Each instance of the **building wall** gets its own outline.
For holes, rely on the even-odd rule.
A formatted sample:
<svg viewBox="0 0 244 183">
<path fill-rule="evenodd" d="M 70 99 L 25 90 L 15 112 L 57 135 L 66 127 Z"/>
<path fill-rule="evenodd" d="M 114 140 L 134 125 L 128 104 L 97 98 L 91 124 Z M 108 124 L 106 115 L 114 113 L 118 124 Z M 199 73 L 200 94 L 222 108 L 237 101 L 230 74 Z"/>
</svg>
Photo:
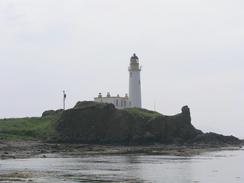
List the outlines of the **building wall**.
<svg viewBox="0 0 244 183">
<path fill-rule="evenodd" d="M 97 97 L 93 100 L 96 102 L 105 103 L 112 103 L 116 108 L 121 109 L 128 108 L 132 105 L 131 104 L 128 98 L 122 97 Z"/>
<path fill-rule="evenodd" d="M 140 71 L 139 69 L 137 70 L 129 70 L 129 98 L 131 102 L 132 107 L 136 107 L 141 108 L 141 84 Z"/>
</svg>

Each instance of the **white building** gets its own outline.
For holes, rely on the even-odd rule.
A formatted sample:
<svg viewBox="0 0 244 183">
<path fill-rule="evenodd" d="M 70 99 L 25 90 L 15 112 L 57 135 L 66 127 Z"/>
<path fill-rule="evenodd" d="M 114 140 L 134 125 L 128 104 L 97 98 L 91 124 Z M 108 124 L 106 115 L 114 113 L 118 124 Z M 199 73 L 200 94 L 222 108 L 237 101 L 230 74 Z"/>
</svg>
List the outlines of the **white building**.
<svg viewBox="0 0 244 183">
<path fill-rule="evenodd" d="M 98 97 L 95 97 L 94 100 L 95 102 L 108 103 L 113 103 L 116 108 L 121 109 L 133 107 L 141 108 L 141 83 L 140 76 L 141 68 L 139 64 L 139 58 L 135 55 L 137 54 L 133 54 L 133 55 L 130 59 L 130 64 L 128 69 L 129 71 L 129 97 L 126 93 L 124 97 L 120 97 L 119 95 L 115 96 L 111 96 L 109 92 L 108 92 L 106 97 L 103 97 L 101 93 L 99 93 Z"/>
<path fill-rule="evenodd" d="M 130 60 L 130 65 L 128 71 L 129 69 L 129 99 L 131 103 L 131 107 L 134 107 L 141 108 L 141 82 L 140 77 L 141 67 L 139 65 L 139 58 L 135 55 L 137 54 L 133 54 L 133 55 Z"/>
<path fill-rule="evenodd" d="M 120 97 L 119 95 L 115 96 L 111 96 L 109 92 L 108 92 L 106 97 L 103 97 L 101 93 L 99 93 L 98 97 L 94 98 L 95 102 L 106 103 L 110 103 L 114 104 L 115 107 L 119 109 L 122 109 L 131 107 L 131 101 L 130 103 L 129 98 L 127 94 L 126 93 L 124 97 Z"/>
</svg>

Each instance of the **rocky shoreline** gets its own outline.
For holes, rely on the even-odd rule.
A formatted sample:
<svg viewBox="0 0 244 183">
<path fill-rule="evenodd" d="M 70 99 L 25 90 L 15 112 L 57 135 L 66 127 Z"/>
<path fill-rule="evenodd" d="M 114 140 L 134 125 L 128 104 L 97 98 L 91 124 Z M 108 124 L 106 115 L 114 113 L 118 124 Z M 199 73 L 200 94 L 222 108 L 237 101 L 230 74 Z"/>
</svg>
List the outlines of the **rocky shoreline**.
<svg viewBox="0 0 244 183">
<path fill-rule="evenodd" d="M 46 143 L 38 141 L 0 141 L 0 159 L 22 159 L 35 157 L 40 158 L 54 157 L 58 155 L 66 156 L 70 156 L 95 155 L 127 155 L 132 154 L 155 155 L 162 155 L 185 156 L 189 156 L 198 155 L 202 153 L 211 151 L 232 150 L 237 150 L 243 147 L 240 145 L 225 145 L 227 146 L 219 145 L 198 144 L 190 145 L 165 145 L 159 144 L 144 146 L 124 146 L 112 145 L 78 144 L 71 144 L 61 143 L 63 144 L 55 143 Z"/>
<path fill-rule="evenodd" d="M 30 119 L 24 118 L 19 121 L 11 120 L 2 120 L 2 132 L 0 134 L 9 136 L 14 135 L 18 135 L 12 140 L 0 139 L 0 159 L 18 159 L 35 157 L 40 158 L 46 158 L 57 155 L 66 156 L 95 155 L 115 155 L 130 154 L 163 155 L 190 156 L 209 151 L 215 151 L 231 149 L 235 150 L 241 148 L 243 141 L 233 136 L 226 136 L 214 133 L 204 133 L 193 126 L 191 120 L 190 109 L 186 106 L 182 106 L 181 113 L 171 116 L 167 116 L 156 112 L 143 109 L 133 108 L 122 110 L 118 110 L 111 104 L 103 104 L 87 101 L 78 102 L 74 108 L 64 111 L 60 110 L 56 111 L 48 111 L 44 112 L 41 118 L 36 118 Z M 14 127 L 20 122 L 25 128 L 20 131 Z M 21 134 L 25 137 L 35 137 L 35 139 L 28 141 L 21 139 Z M 36 130 L 31 130 L 26 127 L 30 126 Z"/>
</svg>

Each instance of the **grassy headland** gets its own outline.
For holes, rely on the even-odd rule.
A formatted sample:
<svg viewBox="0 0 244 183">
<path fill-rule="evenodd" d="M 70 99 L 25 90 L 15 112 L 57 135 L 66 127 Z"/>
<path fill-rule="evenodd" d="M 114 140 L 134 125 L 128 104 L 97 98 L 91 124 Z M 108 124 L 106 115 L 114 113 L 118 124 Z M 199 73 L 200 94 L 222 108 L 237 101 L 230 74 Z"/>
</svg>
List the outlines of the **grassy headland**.
<svg viewBox="0 0 244 183">
<path fill-rule="evenodd" d="M 188 143 L 207 144 L 239 144 L 240 140 L 232 136 L 225 136 L 213 133 L 209 133 L 205 134 L 193 126 L 191 122 L 190 109 L 186 106 L 182 107 L 181 113 L 171 116 L 166 116 L 154 111 L 136 108 L 132 108 L 121 110 L 116 109 L 112 104 L 105 104 L 87 101 L 82 102 L 78 102 L 75 107 L 64 111 L 60 110 L 54 111 L 52 110 L 43 112 L 42 117 L 20 118 L 0 119 L 0 140 L 34 140 L 45 141 L 50 140 L 56 142 L 96 144 L 124 144 L 128 145 L 133 144 L 152 144 L 156 143 L 163 144 L 184 144 Z"/>
<path fill-rule="evenodd" d="M 59 117 L 54 115 L 52 116 L 40 117 L 22 118 L 18 118 L 0 119 L 0 140 L 45 140 L 54 135 L 55 133 L 55 123 Z"/>
</svg>

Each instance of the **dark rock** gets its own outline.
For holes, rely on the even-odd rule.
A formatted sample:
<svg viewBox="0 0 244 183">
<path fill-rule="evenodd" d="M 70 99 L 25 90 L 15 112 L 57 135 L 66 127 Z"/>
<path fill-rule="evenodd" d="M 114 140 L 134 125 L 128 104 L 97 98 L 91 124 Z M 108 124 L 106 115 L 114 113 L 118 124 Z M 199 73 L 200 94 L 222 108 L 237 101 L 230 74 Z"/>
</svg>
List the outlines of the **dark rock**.
<svg viewBox="0 0 244 183">
<path fill-rule="evenodd" d="M 184 142 L 193 138 L 202 133 L 201 131 L 194 128 L 191 123 L 190 112 L 189 108 L 186 106 L 182 108 L 182 113 L 172 116 L 167 116 L 151 111 L 144 109 L 138 109 L 134 108 L 123 110 L 118 110 L 111 104 L 104 104 L 93 102 L 78 102 L 73 109 L 65 110 L 58 121 L 56 129 L 59 135 L 59 141 L 68 142 L 91 143 L 108 143 L 131 144 L 139 143 L 139 144 L 160 142 L 158 143 Z"/>
<path fill-rule="evenodd" d="M 60 110 L 49 110 L 45 111 L 42 113 L 42 117 L 51 116 L 61 115 L 64 110 L 62 109 L 58 109 Z"/>
<path fill-rule="evenodd" d="M 77 103 L 74 107 L 73 109 L 86 109 L 84 108 L 88 109 L 86 108 L 92 109 L 92 108 L 96 109 L 94 108 L 99 108 L 103 109 L 107 108 L 107 110 L 111 110 L 111 111 L 115 110 L 115 106 L 112 104 L 96 103 L 97 102 L 87 101 L 79 101 L 81 102 L 77 102 Z"/>
<path fill-rule="evenodd" d="M 188 122 L 192 120 L 191 119 L 190 108 L 187 106 L 183 106 L 181 110 L 182 110 L 182 114 Z"/>
<path fill-rule="evenodd" d="M 46 153 L 46 150 L 42 149 L 41 151 L 40 149 L 40 153 Z"/>
<path fill-rule="evenodd" d="M 195 136 L 197 137 L 193 139 L 193 142 L 196 143 L 210 144 L 217 145 L 222 145 L 226 144 L 231 145 L 237 145 L 241 143 L 241 141 L 237 138 L 233 136 L 225 136 L 218 134 L 214 133 L 210 132 L 212 133 L 199 134 L 201 135 Z"/>
<path fill-rule="evenodd" d="M 183 106 L 182 109 L 181 109 L 183 114 L 191 115 L 190 114 L 190 110 L 188 106 Z"/>
<path fill-rule="evenodd" d="M 194 127 L 191 122 L 190 110 L 188 106 L 184 106 L 181 110 L 182 112 L 176 115 L 170 116 L 166 116 L 149 110 L 136 108 L 132 108 L 121 110 L 116 109 L 113 104 L 97 103 L 95 102 L 85 101 L 83 102 L 78 102 L 74 108 L 62 112 L 58 121 L 57 122 L 55 127 L 57 134 L 54 138 L 56 142 L 82 143 L 87 144 L 95 143 L 96 144 L 140 144 L 156 143 L 173 144 L 195 143 L 236 144 L 240 143 L 239 139 L 232 136 L 222 136 L 214 133 L 206 134 Z"/>
</svg>

